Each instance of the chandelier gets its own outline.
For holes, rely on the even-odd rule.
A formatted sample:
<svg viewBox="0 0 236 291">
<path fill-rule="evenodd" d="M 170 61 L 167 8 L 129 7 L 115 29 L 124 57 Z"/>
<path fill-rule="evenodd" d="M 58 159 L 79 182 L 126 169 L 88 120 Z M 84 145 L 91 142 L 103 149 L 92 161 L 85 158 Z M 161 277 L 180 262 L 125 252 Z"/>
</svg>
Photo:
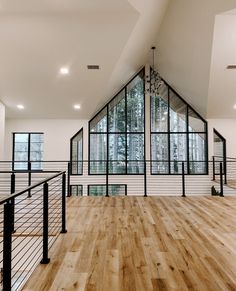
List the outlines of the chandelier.
<svg viewBox="0 0 236 291">
<path fill-rule="evenodd" d="M 153 46 L 151 49 L 152 49 L 153 64 L 150 71 L 150 76 L 147 76 L 147 83 L 151 84 L 150 85 L 148 89 L 147 87 L 146 93 L 150 93 L 153 96 L 159 95 L 159 89 L 163 83 L 163 81 L 161 77 L 157 71 L 155 69 L 155 51 L 156 47 Z"/>
</svg>

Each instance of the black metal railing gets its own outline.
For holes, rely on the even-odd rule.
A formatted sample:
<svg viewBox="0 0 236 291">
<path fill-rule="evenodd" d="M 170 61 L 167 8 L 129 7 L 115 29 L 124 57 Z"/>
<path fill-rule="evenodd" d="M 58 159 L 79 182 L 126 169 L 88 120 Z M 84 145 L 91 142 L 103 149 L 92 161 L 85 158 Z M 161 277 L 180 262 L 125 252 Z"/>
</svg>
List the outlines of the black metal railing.
<svg viewBox="0 0 236 291">
<path fill-rule="evenodd" d="M 193 161 L 189 162 L 183 161 L 160 161 L 156 160 L 134 161 L 109 161 L 109 164 L 106 160 L 94 161 L 84 161 L 73 161 L 73 163 L 83 165 L 83 167 L 73 167 L 76 169 L 80 168 L 80 173 L 72 173 L 73 166 L 69 161 L 68 166 L 69 179 L 68 186 L 68 195 L 87 195 L 102 196 L 124 195 L 125 192 L 120 190 L 116 185 L 126 184 L 126 195 L 148 196 L 153 195 L 178 195 L 184 197 L 191 195 L 211 195 L 212 185 L 216 188 L 217 193 L 223 193 L 224 184 L 221 187 L 220 180 L 213 180 L 213 161 Z M 222 170 L 219 176 L 225 180 L 225 171 Z M 111 189 L 116 187 L 119 190 L 116 192 Z M 97 191 L 93 190 L 97 187 Z M 129 163 L 128 168 L 126 163 Z"/>
<path fill-rule="evenodd" d="M 42 180 L 27 187 L 23 190 L 6 195 L 1 197 L 0 202 L 0 262 L 2 273 L 1 284 L 3 290 L 20 290 L 33 271 L 36 265 L 40 262 L 44 264 L 49 263 L 49 250 L 57 238 L 60 233 L 66 233 L 66 177 L 65 170 L 52 174 L 52 172 L 46 171 L 50 176 Z M 11 192 L 13 192 L 17 179 L 17 173 L 11 173 Z M 32 179 L 35 173 L 31 172 Z"/>
</svg>

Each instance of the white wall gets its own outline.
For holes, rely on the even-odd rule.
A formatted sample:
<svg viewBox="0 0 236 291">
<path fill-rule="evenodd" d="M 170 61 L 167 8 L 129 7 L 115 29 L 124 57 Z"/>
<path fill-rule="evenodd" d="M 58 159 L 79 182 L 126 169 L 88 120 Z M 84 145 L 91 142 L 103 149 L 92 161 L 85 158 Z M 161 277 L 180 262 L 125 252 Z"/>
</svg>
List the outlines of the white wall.
<svg viewBox="0 0 236 291">
<path fill-rule="evenodd" d="M 19 119 L 7 119 L 6 122 L 5 149 L 5 160 L 12 160 L 12 132 L 44 132 L 44 160 L 70 160 L 70 138 L 78 131 L 83 127 L 84 139 L 84 145 L 83 147 L 84 157 L 82 158 L 87 159 L 87 134 L 88 120 L 68 120 L 46 119 L 27 119 L 23 120 Z"/>
<path fill-rule="evenodd" d="M 0 160 L 3 160 L 4 158 L 4 152 L 5 136 L 5 107 L 0 101 L 0 142 L 1 140 L 0 145 Z"/>
<path fill-rule="evenodd" d="M 158 69 L 163 77 L 172 86 L 202 115 L 206 117 L 207 109 L 207 103 L 209 80 L 211 58 L 213 35 L 214 29 L 215 15 L 231 9 L 235 8 L 236 4 L 235 0 L 170 0 L 169 5 L 158 35 L 156 44 L 157 48 L 157 57 Z"/>
<path fill-rule="evenodd" d="M 226 146 L 227 156 L 230 157 L 235 157 L 236 159 L 236 119 L 209 119 L 208 122 L 208 127 L 209 135 L 208 133 L 209 139 L 209 157 L 211 158 L 214 153 L 213 142 L 213 128 L 215 128 L 226 140 Z"/>
<path fill-rule="evenodd" d="M 236 64 L 236 56 L 235 52 L 236 44 L 236 15 L 232 14 L 229 15 L 225 14 L 219 15 L 215 18 L 214 38 L 212 52 L 211 67 L 209 88 L 208 97 L 208 111 L 207 116 L 212 119 L 221 118 L 236 118 L 236 110 L 234 109 L 235 101 L 236 84 L 235 79 L 235 70 L 227 70 L 225 66 L 232 64 Z"/>
</svg>

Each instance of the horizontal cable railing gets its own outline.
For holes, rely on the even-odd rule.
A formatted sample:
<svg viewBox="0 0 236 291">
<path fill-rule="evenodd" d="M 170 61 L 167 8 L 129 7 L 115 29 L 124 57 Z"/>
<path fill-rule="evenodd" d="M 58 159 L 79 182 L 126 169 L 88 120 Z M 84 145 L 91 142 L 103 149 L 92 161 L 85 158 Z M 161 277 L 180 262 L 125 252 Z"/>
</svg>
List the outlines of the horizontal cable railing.
<svg viewBox="0 0 236 291">
<path fill-rule="evenodd" d="M 44 264 L 49 263 L 49 257 L 48 253 L 50 248 L 58 236 L 60 232 L 66 233 L 65 224 L 66 176 L 64 171 L 54 173 L 45 171 L 44 178 L 28 187 L 23 190 L 17 191 L 10 195 L 2 195 L 0 199 L 0 267 L 2 271 L 1 278 L 1 283 L 3 290 L 20 290 L 33 271 L 36 265 L 40 262 Z M 11 179 L 11 189 L 14 190 L 14 184 L 17 180 Z M 10 174 L 16 177 L 18 173 L 12 171 Z"/>
<path fill-rule="evenodd" d="M 213 171 L 213 161 L 193 161 L 189 162 L 183 161 L 127 161 L 101 161 L 73 161 L 70 165 L 69 174 L 69 182 L 70 188 L 68 192 L 71 195 L 84 196 L 88 195 L 92 196 L 135 195 L 142 195 L 146 196 L 153 195 L 180 195 L 209 195 L 213 194 L 223 195 L 223 185 L 220 184 L 221 181 L 220 176 L 225 181 L 225 177 L 222 160 L 220 163 L 222 167 L 218 180 L 214 178 Z M 233 192 L 228 193 L 233 195 Z"/>
</svg>

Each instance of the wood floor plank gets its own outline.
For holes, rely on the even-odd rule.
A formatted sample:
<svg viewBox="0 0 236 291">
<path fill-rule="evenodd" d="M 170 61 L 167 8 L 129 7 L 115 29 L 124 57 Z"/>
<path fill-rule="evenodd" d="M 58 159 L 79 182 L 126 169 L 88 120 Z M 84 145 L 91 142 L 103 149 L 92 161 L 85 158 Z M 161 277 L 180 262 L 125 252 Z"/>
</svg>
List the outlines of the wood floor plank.
<svg viewBox="0 0 236 291">
<path fill-rule="evenodd" d="M 236 290 L 236 197 L 189 197 L 185 198 L 177 197 L 72 197 L 67 199 L 67 227 L 68 233 L 60 235 L 50 253 L 51 262 L 47 265 L 39 265 L 22 290 L 47 291 L 65 290 L 94 291 L 156 291 L 160 290 L 177 291 L 195 290 L 200 291 L 229 291 Z"/>
</svg>

